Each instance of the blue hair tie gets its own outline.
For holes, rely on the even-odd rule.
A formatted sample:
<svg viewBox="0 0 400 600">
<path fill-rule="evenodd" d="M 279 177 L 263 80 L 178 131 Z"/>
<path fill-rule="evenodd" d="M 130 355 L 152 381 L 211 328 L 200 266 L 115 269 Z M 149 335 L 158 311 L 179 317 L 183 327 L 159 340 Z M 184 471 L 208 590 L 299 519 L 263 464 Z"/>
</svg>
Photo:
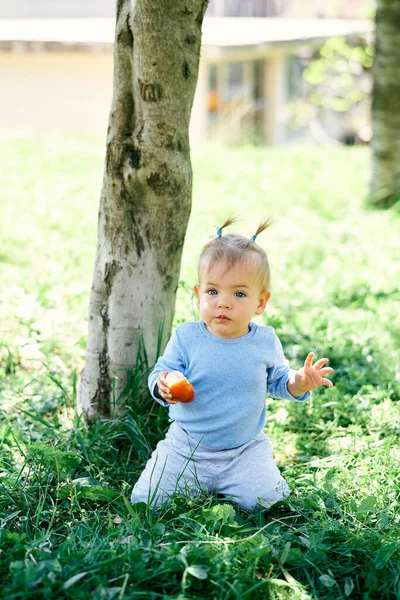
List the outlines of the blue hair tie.
<svg viewBox="0 0 400 600">
<path fill-rule="evenodd" d="M 257 236 L 258 235 L 254 234 L 251 239 L 253 242 L 256 240 Z"/>
<path fill-rule="evenodd" d="M 220 237 L 222 236 L 222 229 L 220 226 L 217 231 L 217 236 Z"/>
</svg>

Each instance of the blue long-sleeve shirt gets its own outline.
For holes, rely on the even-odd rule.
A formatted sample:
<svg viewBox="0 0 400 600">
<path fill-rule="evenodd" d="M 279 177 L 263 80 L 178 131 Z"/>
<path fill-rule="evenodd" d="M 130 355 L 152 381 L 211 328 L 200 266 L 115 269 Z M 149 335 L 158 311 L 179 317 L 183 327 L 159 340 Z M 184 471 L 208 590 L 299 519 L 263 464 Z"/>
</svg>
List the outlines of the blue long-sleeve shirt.
<svg viewBox="0 0 400 600">
<path fill-rule="evenodd" d="M 160 357 L 149 377 L 149 386 L 152 396 L 164 406 L 169 406 L 169 417 L 175 421 L 197 441 L 206 446 L 218 449 L 229 449 L 242 445 L 256 436 L 264 428 L 266 413 L 266 397 L 267 393 L 274 398 L 303 401 L 310 396 L 309 391 L 296 399 L 288 391 L 287 384 L 291 371 L 284 356 L 281 344 L 272 327 L 260 326 L 251 322 L 249 331 L 245 336 L 228 339 L 217 337 L 208 331 L 203 321 L 182 324 L 177 327 L 166 347 L 164 355 Z M 158 396 L 156 383 L 158 376 L 162 371 L 179 370 L 191 383 L 195 390 L 195 400 L 190 403 L 179 403 L 170 405 Z"/>
</svg>

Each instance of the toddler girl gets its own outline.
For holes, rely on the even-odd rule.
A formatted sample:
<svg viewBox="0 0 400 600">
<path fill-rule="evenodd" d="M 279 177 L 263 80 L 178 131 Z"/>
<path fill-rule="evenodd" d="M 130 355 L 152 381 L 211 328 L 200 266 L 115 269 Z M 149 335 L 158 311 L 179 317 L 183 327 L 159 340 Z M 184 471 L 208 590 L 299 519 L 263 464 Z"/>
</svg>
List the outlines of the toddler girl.
<svg viewBox="0 0 400 600">
<path fill-rule="evenodd" d="M 133 490 L 131 498 L 132 503 L 145 502 L 158 506 L 173 493 L 195 492 L 202 489 L 223 494 L 245 509 L 254 509 L 257 505 L 268 507 L 287 496 L 289 490 L 276 465 L 270 441 L 264 431 L 267 393 L 273 398 L 303 401 L 310 397 L 310 391 L 322 385 L 332 387 L 332 382 L 324 377 L 334 370 L 325 366 L 329 359 L 321 358 L 313 365 L 313 352 L 308 355 L 302 369 L 295 371 L 290 369 L 284 356 L 281 344 L 272 327 L 257 325 L 250 319 L 263 313 L 270 297 L 270 269 L 266 254 L 255 241 L 257 236 L 268 227 L 269 221 L 262 223 L 251 240 L 239 235 L 223 235 L 222 230 L 234 221 L 230 218 L 218 229 L 217 237 L 205 245 L 199 260 L 199 283 L 194 289 L 199 305 L 201 321 L 179 324 L 149 377 L 149 387 L 154 399 L 168 407 L 172 423 L 164 439 L 157 446 Z M 179 402 L 172 396 L 165 377 L 174 370 L 188 379 L 195 389 L 195 400 L 190 403 Z"/>
</svg>

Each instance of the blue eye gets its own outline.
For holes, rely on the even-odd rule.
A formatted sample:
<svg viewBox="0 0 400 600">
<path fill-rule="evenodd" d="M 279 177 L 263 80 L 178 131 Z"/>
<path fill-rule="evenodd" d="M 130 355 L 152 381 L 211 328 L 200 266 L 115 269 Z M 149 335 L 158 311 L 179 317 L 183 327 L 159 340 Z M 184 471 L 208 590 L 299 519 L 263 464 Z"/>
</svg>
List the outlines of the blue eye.
<svg viewBox="0 0 400 600">
<path fill-rule="evenodd" d="M 217 295 L 218 291 L 217 293 L 217 290 L 213 289 L 208 289 L 206 293 L 210 295 Z"/>
<path fill-rule="evenodd" d="M 240 291 L 236 291 L 238 292 L 235 292 L 235 296 L 241 298 L 247 297 L 246 296 L 246 294 Z"/>
</svg>

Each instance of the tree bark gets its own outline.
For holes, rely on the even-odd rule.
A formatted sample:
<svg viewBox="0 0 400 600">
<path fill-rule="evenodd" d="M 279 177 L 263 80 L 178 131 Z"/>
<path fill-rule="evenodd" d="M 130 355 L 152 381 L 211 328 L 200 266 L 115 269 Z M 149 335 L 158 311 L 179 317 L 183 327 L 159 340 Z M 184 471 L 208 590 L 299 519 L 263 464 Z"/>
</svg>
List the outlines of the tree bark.
<svg viewBox="0 0 400 600">
<path fill-rule="evenodd" d="M 376 51 L 373 69 L 374 81 L 372 103 L 372 178 L 370 188 L 371 203 L 382 208 L 390 207 L 400 199 L 400 43 L 400 2 L 396 0 L 378 0 L 376 14 Z"/>
<path fill-rule="evenodd" d="M 86 363 L 80 378 L 79 403 L 89 417 L 110 416 L 112 404 L 125 389 L 127 370 L 134 368 L 141 341 L 152 363 L 156 358 L 156 349 L 161 337 L 161 349 L 169 336 L 174 309 L 183 243 L 191 208 L 192 176 L 188 131 L 190 115 L 197 79 L 201 40 L 201 28 L 208 0 L 118 0 L 114 49 L 114 89 L 108 129 L 106 158 L 99 213 L 97 249 L 90 302 Z"/>
</svg>

